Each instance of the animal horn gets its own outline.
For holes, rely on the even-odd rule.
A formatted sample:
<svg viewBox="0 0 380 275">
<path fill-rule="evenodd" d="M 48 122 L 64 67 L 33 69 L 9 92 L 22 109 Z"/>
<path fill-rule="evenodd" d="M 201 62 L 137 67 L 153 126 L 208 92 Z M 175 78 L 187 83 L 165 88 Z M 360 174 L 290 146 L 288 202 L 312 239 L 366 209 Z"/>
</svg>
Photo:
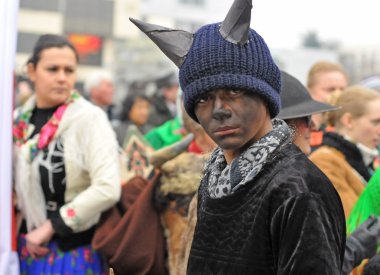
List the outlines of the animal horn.
<svg viewBox="0 0 380 275">
<path fill-rule="evenodd" d="M 171 29 L 157 25 L 146 23 L 136 19 L 130 18 L 130 21 L 133 23 L 153 41 L 161 50 L 167 57 L 175 63 L 177 67 L 180 67 L 184 61 L 187 54 L 193 42 L 193 34 L 189 32 L 183 30 L 179 30 Z"/>
<path fill-rule="evenodd" d="M 188 147 L 192 140 L 193 140 L 194 136 L 191 132 L 181 140 L 169 146 L 163 148 L 152 153 L 149 157 L 149 161 L 154 167 L 158 168 L 163 164 L 179 155 L 181 153 L 187 150 Z"/>
<path fill-rule="evenodd" d="M 237 44 L 243 44 L 247 43 L 250 26 L 251 14 L 252 4 L 252 0 L 235 0 L 229 11 L 220 28 L 219 31 L 223 37 L 223 38 L 232 43 Z"/>
</svg>

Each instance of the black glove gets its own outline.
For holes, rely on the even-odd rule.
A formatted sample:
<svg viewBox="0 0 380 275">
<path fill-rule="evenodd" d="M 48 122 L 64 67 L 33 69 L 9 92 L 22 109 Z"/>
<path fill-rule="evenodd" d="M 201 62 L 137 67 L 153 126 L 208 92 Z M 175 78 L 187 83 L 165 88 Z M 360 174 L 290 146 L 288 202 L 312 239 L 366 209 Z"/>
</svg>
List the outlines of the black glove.
<svg viewBox="0 0 380 275">
<path fill-rule="evenodd" d="M 380 242 L 380 219 L 371 215 L 367 220 L 363 223 L 347 238 L 346 243 L 346 247 L 343 265 L 343 274 L 349 274 L 353 268 L 360 264 L 363 259 L 370 258 L 376 254 L 377 248 Z"/>
</svg>

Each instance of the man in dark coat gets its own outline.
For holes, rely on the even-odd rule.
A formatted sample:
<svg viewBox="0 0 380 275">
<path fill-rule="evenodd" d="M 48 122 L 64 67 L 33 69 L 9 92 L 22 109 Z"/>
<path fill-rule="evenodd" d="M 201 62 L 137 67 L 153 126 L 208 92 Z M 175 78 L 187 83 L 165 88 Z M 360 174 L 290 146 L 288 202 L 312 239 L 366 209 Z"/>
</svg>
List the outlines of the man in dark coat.
<svg viewBox="0 0 380 275">
<path fill-rule="evenodd" d="M 187 269 L 187 274 L 305 274 L 309 275 L 340 274 L 345 244 L 345 223 L 343 209 L 338 195 L 328 178 L 292 143 L 292 133 L 284 121 L 278 119 L 270 120 L 278 114 L 280 106 L 281 75 L 262 37 L 249 27 L 251 2 L 246 0 L 236 0 L 223 22 L 204 26 L 194 34 L 144 23 L 136 20 L 131 20 L 150 37 L 179 67 L 180 84 L 183 91 L 185 109 L 190 116 L 201 125 L 218 146 L 207 163 L 199 190 L 197 223 Z"/>
</svg>

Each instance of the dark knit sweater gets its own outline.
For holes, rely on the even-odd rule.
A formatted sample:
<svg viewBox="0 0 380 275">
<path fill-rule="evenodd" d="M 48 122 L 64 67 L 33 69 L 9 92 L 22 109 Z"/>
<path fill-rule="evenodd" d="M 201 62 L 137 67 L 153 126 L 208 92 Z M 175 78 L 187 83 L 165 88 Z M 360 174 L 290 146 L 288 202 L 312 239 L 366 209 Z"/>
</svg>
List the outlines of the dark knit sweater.
<svg viewBox="0 0 380 275">
<path fill-rule="evenodd" d="M 345 244 L 345 222 L 343 210 L 338 194 L 326 176 L 314 165 L 293 144 L 287 144 L 272 157 L 253 181 L 248 183 L 232 195 L 219 199 L 213 199 L 209 197 L 207 187 L 208 171 L 202 181 L 199 192 L 198 218 L 188 264 L 188 274 L 258 274 L 262 275 L 271 274 L 330 274 L 340 274 Z"/>
</svg>

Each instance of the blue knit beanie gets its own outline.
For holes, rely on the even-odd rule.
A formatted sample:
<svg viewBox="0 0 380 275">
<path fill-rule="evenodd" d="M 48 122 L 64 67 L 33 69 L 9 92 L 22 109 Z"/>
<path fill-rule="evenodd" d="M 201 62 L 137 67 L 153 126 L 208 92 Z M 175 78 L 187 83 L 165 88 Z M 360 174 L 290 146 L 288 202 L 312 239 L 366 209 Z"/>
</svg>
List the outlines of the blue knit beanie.
<svg viewBox="0 0 380 275">
<path fill-rule="evenodd" d="M 229 42 L 223 38 L 219 31 L 220 23 L 202 26 L 194 35 L 194 41 L 179 71 L 180 84 L 183 91 L 185 108 L 188 113 L 197 123 L 198 121 L 194 111 L 196 100 L 204 93 L 212 90 L 225 88 L 246 90 L 261 97 L 267 103 L 271 118 L 275 117 L 279 112 L 281 105 L 280 97 L 281 83 L 281 76 L 280 71 L 272 59 L 270 52 L 264 40 L 257 32 L 252 29 L 249 30 L 249 38 L 248 43 L 242 44 L 236 44 Z"/>
</svg>

